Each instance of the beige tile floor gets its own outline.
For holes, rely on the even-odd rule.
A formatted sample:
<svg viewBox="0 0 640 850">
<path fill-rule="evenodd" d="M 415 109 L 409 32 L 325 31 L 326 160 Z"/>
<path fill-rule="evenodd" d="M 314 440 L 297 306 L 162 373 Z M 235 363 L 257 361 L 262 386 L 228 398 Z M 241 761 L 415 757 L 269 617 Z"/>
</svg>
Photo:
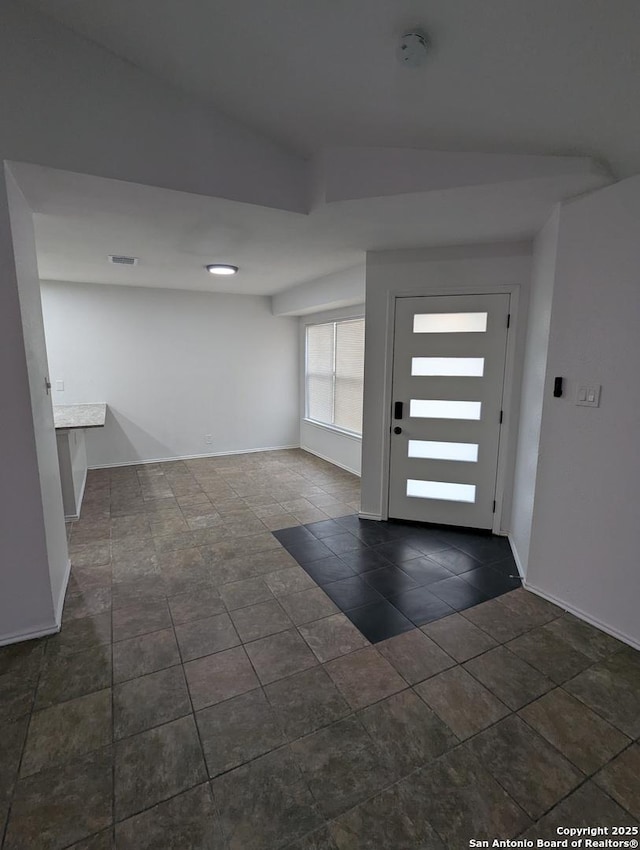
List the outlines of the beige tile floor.
<svg viewBox="0 0 640 850">
<path fill-rule="evenodd" d="M 557 826 L 639 827 L 640 803 L 640 654 L 522 589 L 371 646 L 269 531 L 352 514 L 358 508 L 358 481 L 350 475 L 298 450 L 114 469 L 90 473 L 81 520 L 69 529 L 72 572 L 61 634 L 44 640 L 0 649 L 0 833 L 4 850 L 152 850 L 387 850 L 461 849 L 473 838 L 555 838 Z"/>
</svg>

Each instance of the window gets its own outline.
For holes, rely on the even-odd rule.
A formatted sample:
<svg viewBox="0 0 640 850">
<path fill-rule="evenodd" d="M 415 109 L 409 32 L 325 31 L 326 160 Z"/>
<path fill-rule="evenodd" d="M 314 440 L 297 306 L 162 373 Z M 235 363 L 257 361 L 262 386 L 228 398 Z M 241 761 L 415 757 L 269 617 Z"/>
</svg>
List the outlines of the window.
<svg viewBox="0 0 640 850">
<path fill-rule="evenodd" d="M 306 326 L 306 418 L 325 425 L 358 434 L 362 433 L 363 380 L 364 364 L 364 319 L 355 319 Z"/>
</svg>

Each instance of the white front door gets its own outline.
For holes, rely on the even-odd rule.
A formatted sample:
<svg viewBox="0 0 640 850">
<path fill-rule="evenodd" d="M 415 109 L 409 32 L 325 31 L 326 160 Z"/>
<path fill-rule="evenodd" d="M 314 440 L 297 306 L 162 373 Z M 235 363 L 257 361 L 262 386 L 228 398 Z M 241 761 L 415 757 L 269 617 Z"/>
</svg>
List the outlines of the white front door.
<svg viewBox="0 0 640 850">
<path fill-rule="evenodd" d="M 389 497 L 389 517 L 394 518 L 490 529 L 493 521 L 510 296 L 506 294 L 429 296 L 396 299 L 393 373 Z"/>
</svg>

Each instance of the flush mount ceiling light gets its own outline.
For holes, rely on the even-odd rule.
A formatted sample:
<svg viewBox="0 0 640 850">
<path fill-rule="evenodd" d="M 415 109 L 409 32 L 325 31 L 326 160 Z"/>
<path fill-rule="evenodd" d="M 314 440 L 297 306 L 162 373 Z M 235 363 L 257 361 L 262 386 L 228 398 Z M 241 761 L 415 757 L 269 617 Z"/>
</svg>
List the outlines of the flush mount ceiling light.
<svg viewBox="0 0 640 850">
<path fill-rule="evenodd" d="M 409 68 L 417 68 L 423 65 L 427 60 L 429 49 L 429 43 L 425 33 L 415 30 L 402 35 L 396 51 L 396 56 L 400 64 Z"/>
<path fill-rule="evenodd" d="M 214 264 L 210 264 L 206 266 L 207 271 L 211 274 L 218 275 L 235 275 L 238 271 L 238 267 L 233 265 L 220 263 L 216 263 Z"/>
</svg>

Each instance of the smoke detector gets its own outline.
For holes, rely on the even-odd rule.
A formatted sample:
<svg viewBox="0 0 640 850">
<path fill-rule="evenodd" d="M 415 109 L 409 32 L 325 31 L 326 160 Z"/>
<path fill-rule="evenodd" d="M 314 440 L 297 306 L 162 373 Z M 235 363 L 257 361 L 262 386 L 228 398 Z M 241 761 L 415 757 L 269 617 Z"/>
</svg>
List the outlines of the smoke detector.
<svg viewBox="0 0 640 850">
<path fill-rule="evenodd" d="M 111 264 L 116 264 L 128 266 L 136 266 L 140 260 L 135 257 L 126 256 L 122 255 L 108 255 L 108 259 Z"/>
<path fill-rule="evenodd" d="M 396 51 L 396 55 L 400 64 L 409 68 L 417 68 L 423 65 L 426 61 L 429 50 L 429 44 L 425 34 L 418 31 L 412 31 L 402 36 Z"/>
</svg>

